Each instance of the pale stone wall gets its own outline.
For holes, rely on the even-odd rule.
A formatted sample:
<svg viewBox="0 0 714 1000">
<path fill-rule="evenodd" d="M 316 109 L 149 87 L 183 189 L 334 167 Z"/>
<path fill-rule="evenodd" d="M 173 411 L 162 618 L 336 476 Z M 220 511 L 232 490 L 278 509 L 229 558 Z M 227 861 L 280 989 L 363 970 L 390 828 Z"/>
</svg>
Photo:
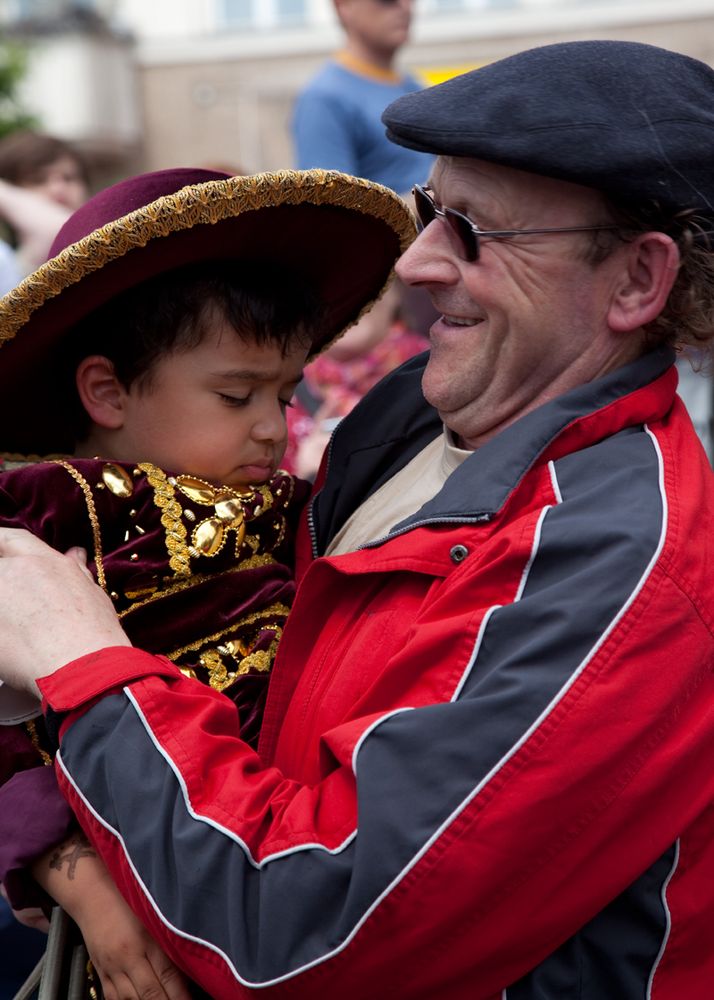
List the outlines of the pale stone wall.
<svg viewBox="0 0 714 1000">
<path fill-rule="evenodd" d="M 139 52 L 139 89 L 145 127 L 145 164 L 148 170 L 179 164 L 222 164 L 251 172 L 293 165 L 289 121 L 294 95 L 330 52 L 336 36 L 328 30 L 309 46 L 294 36 L 291 45 L 278 38 L 271 41 L 281 50 L 270 55 L 270 39 L 258 38 L 250 48 L 249 39 L 235 40 L 235 55 L 231 55 L 230 39 L 208 40 L 176 55 L 165 49 Z M 433 71 L 437 77 L 449 67 L 475 66 L 539 44 L 575 39 L 606 38 L 646 42 L 686 53 L 714 65 L 714 15 L 686 17 L 671 15 L 646 22 L 639 18 L 615 17 L 610 6 L 599 12 L 585 19 L 582 10 L 570 10 L 570 17 L 536 16 L 532 10 L 475 23 L 455 37 L 440 25 L 440 32 L 419 30 L 404 55 L 401 63 L 413 71 Z"/>
</svg>

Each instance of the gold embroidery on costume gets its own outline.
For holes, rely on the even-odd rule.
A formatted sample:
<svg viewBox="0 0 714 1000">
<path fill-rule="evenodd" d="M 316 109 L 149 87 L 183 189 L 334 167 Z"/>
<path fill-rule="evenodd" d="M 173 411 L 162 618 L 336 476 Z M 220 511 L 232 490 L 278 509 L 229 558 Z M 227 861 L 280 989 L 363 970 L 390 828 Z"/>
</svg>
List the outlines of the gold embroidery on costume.
<svg viewBox="0 0 714 1000">
<path fill-rule="evenodd" d="M 153 503 L 160 513 L 159 545 L 168 553 L 168 570 L 140 569 L 145 550 L 124 552 L 122 558 L 137 565 L 138 574 L 131 575 L 121 589 L 130 606 L 116 609 L 120 619 L 154 602 L 214 581 L 220 576 L 279 565 L 273 553 L 283 541 L 287 527 L 285 495 L 292 495 L 294 480 L 286 473 L 280 480 L 281 499 L 270 484 L 255 485 L 241 491 L 225 486 L 215 486 L 192 475 L 170 476 L 149 462 L 133 468 L 133 476 L 145 476 L 144 499 L 128 471 L 118 464 L 106 462 L 100 467 L 94 487 L 120 498 L 136 498 L 124 508 L 130 518 L 128 530 L 117 524 L 115 531 L 128 544 L 143 502 Z M 165 654 L 188 676 L 209 683 L 215 690 L 224 691 L 247 673 L 267 673 L 271 669 L 289 607 L 278 600 L 268 606 L 231 621 L 224 619 L 221 629 L 200 637 L 190 632 L 176 640 L 187 644 Z M 104 590 L 108 591 L 99 517 L 99 495 L 93 494 L 93 487 L 71 463 L 61 459 L 56 461 L 81 488 L 92 530 L 97 577 Z M 224 550 L 229 567 L 199 574 L 195 569 L 203 559 L 212 559 Z M 207 631 L 221 622 L 220 618 L 205 626 Z M 116 601 L 123 601 L 114 590 L 111 596 Z M 195 508 L 183 507 L 189 501 Z M 207 516 L 202 518 L 201 507 Z"/>
<path fill-rule="evenodd" d="M 24 724 L 33 746 L 40 756 L 43 762 L 47 766 L 51 766 L 53 762 L 51 757 L 41 745 L 39 734 L 38 734 L 36 721 L 33 719 L 25 722 Z"/>
<path fill-rule="evenodd" d="M 186 497 L 199 505 L 213 507 L 214 514 L 200 522 L 193 530 L 191 536 L 192 547 L 198 554 L 213 557 L 221 551 L 226 543 L 231 531 L 236 531 L 235 550 L 237 556 L 244 541 L 246 513 L 242 505 L 254 497 L 254 491 L 237 491 L 225 486 L 216 487 L 196 477 L 181 475 L 174 480 L 177 487 Z"/>
<path fill-rule="evenodd" d="M 154 491 L 154 501 L 162 511 L 161 521 L 166 531 L 166 541 L 170 566 L 178 576 L 190 575 L 190 561 L 200 556 L 213 557 L 222 551 L 230 536 L 235 534 L 235 552 L 238 557 L 243 543 L 250 540 L 246 538 L 246 519 L 271 509 L 275 500 L 268 486 L 262 486 L 246 491 L 238 491 L 226 486 L 217 487 L 197 477 L 185 475 L 170 477 L 151 463 L 140 463 L 139 469 L 144 472 Z M 194 526 L 188 543 L 188 532 L 181 516 L 195 522 L 195 515 L 184 510 L 176 498 L 176 490 L 194 503 L 213 508 L 213 513 Z M 285 531 L 285 523 L 282 517 L 278 527 L 278 544 L 282 541 Z M 250 545 L 256 551 L 257 542 Z"/>
<path fill-rule="evenodd" d="M 232 623 L 226 628 L 204 638 L 197 640 L 166 655 L 169 660 L 175 661 L 188 652 L 195 652 L 207 643 L 217 642 L 225 636 L 245 626 L 259 622 L 263 619 L 274 617 L 287 617 L 290 609 L 279 601 L 265 608 L 244 617 Z M 264 627 L 273 627 L 270 625 Z"/>
<path fill-rule="evenodd" d="M 139 469 L 145 473 L 148 481 L 154 490 L 154 502 L 161 511 L 161 522 L 165 530 L 165 540 L 169 558 L 169 567 L 179 576 L 190 576 L 190 556 L 186 528 L 181 519 L 182 509 L 175 497 L 175 490 L 165 473 L 157 467 L 149 463 L 140 463 Z"/>
<path fill-rule="evenodd" d="M 64 460 L 59 459 L 54 463 L 63 467 L 78 484 L 83 493 L 90 523 L 92 530 L 97 581 L 103 590 L 107 593 L 107 587 L 103 563 L 103 555 L 100 526 L 90 484 L 84 478 L 70 463 Z"/>
<path fill-rule="evenodd" d="M 214 649 L 207 650 L 199 656 L 199 663 L 207 671 L 209 686 L 218 691 L 224 691 L 234 683 L 237 679 L 253 670 L 264 672 L 270 672 L 275 657 L 279 640 L 282 634 L 282 628 L 277 625 L 268 625 L 263 627 L 274 632 L 276 636 L 267 650 L 248 651 L 245 643 L 240 640 L 232 640 Z M 229 671 L 222 658 L 229 655 L 237 664 L 237 669 Z"/>
<path fill-rule="evenodd" d="M 129 607 L 120 611 L 117 615 L 120 619 L 144 606 L 179 592 L 198 586 L 208 580 L 235 573 L 245 569 L 252 569 L 262 566 L 273 565 L 276 561 L 272 555 L 268 553 L 252 556 L 236 565 L 218 573 L 204 574 L 193 574 L 189 577 L 172 579 L 160 589 L 152 593 L 143 599 L 138 600 Z"/>
</svg>

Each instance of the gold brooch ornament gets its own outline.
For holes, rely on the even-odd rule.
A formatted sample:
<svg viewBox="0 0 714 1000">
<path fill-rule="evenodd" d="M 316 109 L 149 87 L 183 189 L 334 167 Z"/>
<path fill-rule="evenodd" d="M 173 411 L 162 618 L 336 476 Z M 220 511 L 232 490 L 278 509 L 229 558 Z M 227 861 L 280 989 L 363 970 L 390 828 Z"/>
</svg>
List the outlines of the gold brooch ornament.
<svg viewBox="0 0 714 1000">
<path fill-rule="evenodd" d="M 101 475 L 104 485 L 115 495 L 122 498 L 127 498 L 132 495 L 134 489 L 134 485 L 131 477 L 125 469 L 114 463 L 107 463 L 103 466 Z"/>
<path fill-rule="evenodd" d="M 253 497 L 253 492 L 234 491 L 228 487 L 216 487 L 196 477 L 185 475 L 181 475 L 175 478 L 176 488 L 192 501 L 201 506 L 213 507 L 213 514 L 200 522 L 194 527 L 191 536 L 191 547 L 195 552 L 210 557 L 214 556 L 221 551 L 229 537 L 231 532 L 235 532 L 235 547 L 237 552 L 243 544 L 246 530 L 243 502 Z"/>
</svg>

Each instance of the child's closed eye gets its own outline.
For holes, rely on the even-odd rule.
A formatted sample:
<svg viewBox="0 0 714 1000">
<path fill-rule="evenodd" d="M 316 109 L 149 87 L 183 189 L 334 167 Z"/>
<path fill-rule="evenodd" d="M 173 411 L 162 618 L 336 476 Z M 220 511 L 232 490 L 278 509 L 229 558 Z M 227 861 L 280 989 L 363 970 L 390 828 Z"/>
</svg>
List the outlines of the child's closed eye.
<svg viewBox="0 0 714 1000">
<path fill-rule="evenodd" d="M 245 406 L 250 400 L 250 396 L 242 397 L 234 396 L 219 392 L 217 394 L 220 399 L 228 405 L 236 407 Z"/>
</svg>

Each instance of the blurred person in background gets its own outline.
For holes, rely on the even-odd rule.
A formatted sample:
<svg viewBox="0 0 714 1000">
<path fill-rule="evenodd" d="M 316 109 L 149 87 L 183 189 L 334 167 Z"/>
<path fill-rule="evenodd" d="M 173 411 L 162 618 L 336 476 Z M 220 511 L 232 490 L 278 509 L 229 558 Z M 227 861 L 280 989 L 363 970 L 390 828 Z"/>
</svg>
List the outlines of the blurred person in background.
<svg viewBox="0 0 714 1000">
<path fill-rule="evenodd" d="M 341 420 L 381 378 L 415 355 L 429 348 L 428 338 L 409 328 L 402 305 L 400 287 L 393 285 L 362 319 L 305 368 L 303 381 L 299 385 L 288 413 L 289 443 L 282 465 L 285 469 L 305 479 L 314 480 L 324 451 L 332 431 Z"/>
<path fill-rule="evenodd" d="M 17 267 L 22 276 L 28 274 L 45 260 L 54 237 L 71 213 L 81 206 L 89 195 L 89 176 L 86 161 L 73 146 L 56 137 L 31 130 L 18 130 L 0 140 L 0 216 L 9 230 L 14 244 Z"/>
<path fill-rule="evenodd" d="M 692 420 L 695 429 L 709 458 L 710 462 L 714 463 L 714 441 L 712 431 L 714 402 L 711 370 L 706 358 L 700 351 L 688 351 L 677 359 L 677 367 L 679 378 L 678 392 L 683 400 Z"/>
<path fill-rule="evenodd" d="M 333 0 L 336 13 L 345 34 L 345 46 L 330 58 L 297 97 L 292 124 L 298 168 L 320 167 L 339 170 L 383 184 L 402 194 L 409 192 L 415 183 L 422 183 L 428 174 L 433 157 L 390 143 L 385 136 L 381 115 L 386 106 L 397 97 L 419 90 L 421 86 L 415 78 L 396 69 L 395 62 L 399 50 L 408 40 L 414 0 Z"/>
<path fill-rule="evenodd" d="M 381 118 L 382 112 L 396 98 L 422 88 L 413 76 L 400 72 L 395 65 L 399 51 L 409 38 L 414 0 L 333 0 L 336 14 L 345 33 L 344 47 L 328 60 L 297 97 L 292 123 L 297 167 L 304 169 L 315 167 L 339 170 L 383 184 L 406 198 L 413 207 L 410 191 L 415 183 L 424 183 L 433 162 L 432 155 L 395 145 L 386 138 Z M 409 289 L 397 282 L 392 297 L 399 297 L 408 325 L 417 333 L 426 335 L 436 315 L 424 290 Z"/>
<path fill-rule="evenodd" d="M 0 239 L 0 296 L 3 295 L 17 284 L 21 276 L 14 252 L 9 244 Z"/>
</svg>

